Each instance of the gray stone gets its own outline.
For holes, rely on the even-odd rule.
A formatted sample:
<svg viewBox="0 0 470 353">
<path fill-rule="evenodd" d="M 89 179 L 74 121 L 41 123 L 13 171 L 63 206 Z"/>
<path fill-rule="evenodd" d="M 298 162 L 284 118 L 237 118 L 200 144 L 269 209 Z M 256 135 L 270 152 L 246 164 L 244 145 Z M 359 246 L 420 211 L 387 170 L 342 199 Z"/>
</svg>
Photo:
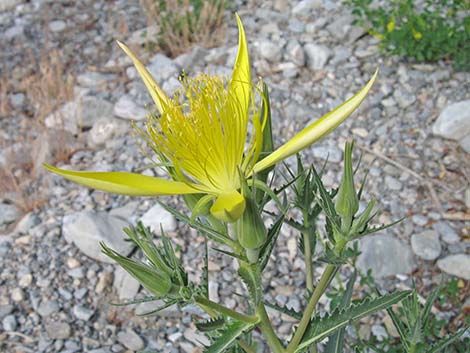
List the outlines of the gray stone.
<svg viewBox="0 0 470 353">
<path fill-rule="evenodd" d="M 147 68 L 150 73 L 158 84 L 162 84 L 163 82 L 171 77 L 176 77 L 179 75 L 180 69 L 176 63 L 165 55 L 158 53 L 150 59 L 150 62 Z"/>
<path fill-rule="evenodd" d="M 202 345 L 207 346 L 211 345 L 209 339 L 205 336 L 194 331 L 190 329 L 186 329 L 183 335 L 185 339 L 194 344 L 198 346 Z"/>
<path fill-rule="evenodd" d="M 18 209 L 15 205 L 10 204 L 0 203 L 0 226 L 2 225 L 9 224 L 17 220 L 20 215 L 20 213 Z"/>
<path fill-rule="evenodd" d="M 139 205 L 139 201 L 131 201 L 121 207 L 111 209 L 109 212 L 110 215 L 113 216 L 121 218 L 124 220 L 128 221 L 135 213 Z"/>
<path fill-rule="evenodd" d="M 292 13 L 293 15 L 302 16 L 308 16 L 310 12 L 310 10 L 322 8 L 323 4 L 322 0 L 300 0 L 292 9 Z"/>
<path fill-rule="evenodd" d="M 156 204 L 151 208 L 142 216 L 140 220 L 146 227 L 150 227 L 151 230 L 156 233 L 160 233 L 160 229 L 163 229 L 164 232 L 170 232 L 175 231 L 177 226 L 175 217 L 170 213 L 163 208 L 160 204 Z"/>
<path fill-rule="evenodd" d="M 9 332 L 15 331 L 18 325 L 16 319 L 14 315 L 7 315 L 2 321 L 2 323 L 4 331 L 11 331 Z"/>
<path fill-rule="evenodd" d="M 114 115 L 120 118 L 128 120 L 137 120 L 137 121 L 145 119 L 148 113 L 148 111 L 144 108 L 139 106 L 133 101 L 131 97 L 127 95 L 122 95 L 119 99 L 114 106 L 113 113 L 114 111 Z"/>
<path fill-rule="evenodd" d="M 450 255 L 442 259 L 438 260 L 437 265 L 441 271 L 445 272 L 452 275 L 460 277 L 466 280 L 470 280 L 470 255 L 464 254 L 456 254 L 454 255 Z"/>
<path fill-rule="evenodd" d="M 105 100 L 90 96 L 85 96 L 66 103 L 60 108 L 46 117 L 45 120 L 45 124 L 48 128 L 63 129 L 75 135 L 78 133 L 81 128 L 90 128 L 100 119 L 112 117 L 113 105 Z"/>
<path fill-rule="evenodd" d="M 116 266 L 115 270 L 114 275 L 113 287 L 117 290 L 118 296 L 120 300 L 131 299 L 135 298 L 139 290 L 140 286 L 139 282 L 120 266 Z"/>
<path fill-rule="evenodd" d="M 127 255 L 131 251 L 133 246 L 130 242 L 124 241 L 127 237 L 122 228 L 129 226 L 128 223 L 119 218 L 111 216 L 104 212 L 83 211 L 85 212 L 78 212 L 66 215 L 63 219 L 62 232 L 65 238 L 69 242 L 73 242 L 83 253 L 92 258 L 104 262 L 113 263 L 113 261 L 102 253 L 99 243 L 103 242 L 108 246 L 123 255 Z"/>
<path fill-rule="evenodd" d="M 180 81 L 175 77 L 171 77 L 166 81 L 164 82 L 162 86 L 162 90 L 169 96 L 171 96 L 175 94 L 176 92 L 182 88 Z"/>
<path fill-rule="evenodd" d="M 460 140 L 470 135 L 470 100 L 449 104 L 440 114 L 438 118 L 435 122 L 432 130 L 434 134 L 446 138 L 456 140 Z"/>
<path fill-rule="evenodd" d="M 37 309 L 37 313 L 41 316 L 43 317 L 47 317 L 51 315 L 56 312 L 58 312 L 60 308 L 58 303 L 56 302 L 58 301 L 50 300 L 43 300 L 39 305 Z"/>
<path fill-rule="evenodd" d="M 402 183 L 397 179 L 391 176 L 387 175 L 385 177 L 385 183 L 388 189 L 389 188 L 391 190 L 398 191 L 402 189 Z"/>
<path fill-rule="evenodd" d="M 257 50 L 261 57 L 271 62 L 278 62 L 282 59 L 282 54 L 280 46 L 268 40 L 263 40 L 263 41 L 257 43 Z"/>
<path fill-rule="evenodd" d="M 413 269 L 415 265 L 412 253 L 409 247 L 401 241 L 390 235 L 377 235 L 366 237 L 360 241 L 360 248 L 361 254 L 358 258 L 357 265 L 361 271 L 366 272 L 370 269 L 372 270 L 372 275 L 376 278 L 385 277 L 393 275 L 410 273 Z"/>
<path fill-rule="evenodd" d="M 292 40 L 290 41 L 289 41 L 286 47 L 287 58 L 293 62 L 295 64 L 300 67 L 304 66 L 306 62 L 305 55 L 304 51 L 300 43 L 296 40 Z"/>
<path fill-rule="evenodd" d="M 71 329 L 70 325 L 66 322 L 54 321 L 45 324 L 45 329 L 50 339 L 56 340 L 57 339 L 61 340 L 69 338 L 71 335 Z"/>
<path fill-rule="evenodd" d="M 143 349 L 145 347 L 144 342 L 140 336 L 134 331 L 132 329 L 128 329 L 124 331 L 120 331 L 117 336 L 118 341 L 127 348 L 133 351 L 139 351 Z"/>
<path fill-rule="evenodd" d="M 470 188 L 468 188 L 465 190 L 464 197 L 464 202 L 466 207 L 470 210 Z"/>
<path fill-rule="evenodd" d="M 429 221 L 427 217 L 423 215 L 419 214 L 415 214 L 417 215 L 413 215 L 412 218 L 413 223 L 419 226 L 426 226 Z"/>
<path fill-rule="evenodd" d="M 466 153 L 470 153 L 470 135 L 468 135 L 464 137 L 459 141 L 459 143 L 461 147 Z M 470 206 L 466 206 L 469 207 L 470 207 Z"/>
<path fill-rule="evenodd" d="M 73 312 L 76 318 L 80 320 L 86 321 L 90 320 L 93 315 L 95 311 L 82 305 L 75 305 L 73 308 Z"/>
<path fill-rule="evenodd" d="M 5 305 L 0 305 L 0 319 L 2 319 L 8 315 L 14 310 L 14 306 L 9 304 Z"/>
<path fill-rule="evenodd" d="M 440 256 L 442 249 L 439 239 L 439 236 L 437 232 L 433 230 L 428 230 L 418 234 L 414 234 L 411 238 L 411 243 L 413 251 L 416 255 L 425 260 L 429 260 L 431 261 L 436 259 Z"/>
<path fill-rule="evenodd" d="M 411 93 L 401 89 L 396 89 L 393 94 L 399 106 L 403 109 L 405 109 L 410 106 L 414 103 L 416 102 L 416 97 L 415 95 Z"/>
<path fill-rule="evenodd" d="M 65 22 L 61 20 L 54 20 L 49 23 L 49 28 L 51 31 L 52 32 L 59 32 L 63 31 L 67 27 Z"/>
<path fill-rule="evenodd" d="M 307 64 L 310 69 L 315 70 L 320 70 L 324 68 L 332 54 L 331 50 L 325 46 L 311 43 L 304 46 L 304 50 L 307 57 Z"/>
<path fill-rule="evenodd" d="M 186 68 L 191 68 L 203 62 L 205 57 L 208 55 L 208 50 L 199 46 L 195 46 L 191 51 L 191 52 L 180 55 L 174 59 L 174 61 L 179 67 Z"/>
<path fill-rule="evenodd" d="M 345 37 L 346 39 L 351 29 L 353 20 L 354 20 L 354 16 L 350 14 L 349 14 L 338 17 L 335 21 L 334 21 L 327 26 L 327 30 L 331 33 L 330 34 L 339 39 L 343 41 Z"/>
<path fill-rule="evenodd" d="M 330 162 L 337 163 L 341 162 L 343 153 L 342 152 L 339 148 L 335 147 L 327 146 L 320 146 L 314 145 L 311 149 L 313 156 L 320 159 L 324 160 L 328 160 Z"/>
<path fill-rule="evenodd" d="M 39 224 L 41 220 L 39 218 L 35 213 L 30 212 L 23 216 L 19 222 L 17 224 L 15 228 L 15 232 L 17 233 L 24 234 L 28 232 L 31 228 Z"/>
<path fill-rule="evenodd" d="M 460 241 L 460 237 L 454 229 L 449 226 L 446 222 L 440 221 L 433 225 L 433 227 L 439 234 L 442 240 L 448 244 L 455 244 L 459 242 Z"/>
</svg>

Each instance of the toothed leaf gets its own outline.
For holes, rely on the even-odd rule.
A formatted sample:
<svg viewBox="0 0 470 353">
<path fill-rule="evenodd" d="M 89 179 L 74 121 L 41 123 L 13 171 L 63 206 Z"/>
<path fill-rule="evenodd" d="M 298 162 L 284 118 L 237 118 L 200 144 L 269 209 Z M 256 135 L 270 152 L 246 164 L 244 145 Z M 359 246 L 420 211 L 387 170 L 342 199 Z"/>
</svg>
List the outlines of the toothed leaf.
<svg viewBox="0 0 470 353">
<path fill-rule="evenodd" d="M 218 337 L 212 345 L 205 350 L 206 353 L 221 353 L 232 346 L 235 343 L 236 339 L 246 331 L 250 329 L 254 325 L 245 323 L 239 321 L 235 321 L 228 325 L 226 329 L 225 328 L 219 337 Z"/>
<path fill-rule="evenodd" d="M 217 318 L 212 318 L 206 321 L 197 322 L 196 325 L 197 329 L 202 332 L 208 332 L 221 329 L 225 324 L 225 320 L 224 317 L 215 317 Z"/>
<path fill-rule="evenodd" d="M 267 302 L 264 303 L 264 304 L 269 307 L 279 312 L 297 320 L 301 320 L 302 316 L 302 313 L 300 313 L 291 308 L 286 307 L 285 305 L 283 306 Z"/>
<path fill-rule="evenodd" d="M 251 271 L 242 265 L 239 269 L 238 272 L 241 278 L 245 284 L 253 301 L 256 307 L 260 302 L 262 297 L 262 292 L 261 283 L 259 283 L 259 277 L 254 274 L 259 271 L 258 266 L 246 265 L 251 267 Z"/>
<path fill-rule="evenodd" d="M 322 318 L 316 317 L 311 320 L 307 329 L 304 335 L 301 343 L 298 347 L 295 352 L 301 352 L 315 343 L 329 336 L 337 330 L 351 323 L 377 311 L 385 309 L 402 300 L 411 294 L 411 291 L 401 291 L 371 299 L 367 299 L 344 310 L 338 309 Z"/>
<path fill-rule="evenodd" d="M 460 330 L 454 334 L 446 338 L 441 338 L 439 342 L 433 346 L 432 346 L 430 350 L 426 351 L 426 353 L 435 353 L 442 352 L 443 349 L 447 347 L 463 335 L 469 328 L 470 327 L 467 327 Z"/>
</svg>

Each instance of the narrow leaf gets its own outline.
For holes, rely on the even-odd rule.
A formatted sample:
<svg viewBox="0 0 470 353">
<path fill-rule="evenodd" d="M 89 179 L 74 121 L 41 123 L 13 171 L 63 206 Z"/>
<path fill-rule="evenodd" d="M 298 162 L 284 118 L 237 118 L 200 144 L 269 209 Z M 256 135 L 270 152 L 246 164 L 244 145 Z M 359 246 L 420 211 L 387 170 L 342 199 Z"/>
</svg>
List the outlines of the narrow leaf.
<svg viewBox="0 0 470 353">
<path fill-rule="evenodd" d="M 469 327 L 467 327 L 460 330 L 456 333 L 444 339 L 442 339 L 435 345 L 429 350 L 425 353 L 435 353 L 442 352 L 443 349 L 447 347 L 459 338 L 467 331 Z"/>
</svg>

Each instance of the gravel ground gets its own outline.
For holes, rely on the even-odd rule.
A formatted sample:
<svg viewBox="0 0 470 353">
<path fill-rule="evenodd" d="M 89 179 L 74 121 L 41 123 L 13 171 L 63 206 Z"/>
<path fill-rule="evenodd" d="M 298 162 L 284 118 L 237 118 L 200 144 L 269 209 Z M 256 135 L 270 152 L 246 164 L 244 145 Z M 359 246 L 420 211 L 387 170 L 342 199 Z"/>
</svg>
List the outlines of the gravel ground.
<svg viewBox="0 0 470 353">
<path fill-rule="evenodd" d="M 378 41 L 350 23 L 353 19 L 347 8 L 332 0 L 235 1 L 235 8 L 243 20 L 247 34 L 254 71 L 270 85 L 275 139 L 278 146 L 307 124 L 338 105 L 360 88 L 378 66 L 380 75 L 369 96 L 358 111 L 336 131 L 304 152 L 305 160 L 319 166 L 329 159 L 324 181 L 329 186 L 337 186 L 345 140 L 353 136 L 357 143 L 357 154 L 363 153 L 363 166 L 371 168 L 364 199 L 376 198 L 381 208 L 380 223 L 407 217 L 402 223 L 378 235 L 362 240 L 358 265 L 361 270 L 374 269 L 374 276 L 384 289 L 411 287 L 413 278 L 425 293 L 439 281 L 441 271 L 456 276 L 467 286 L 470 279 L 470 73 L 455 73 L 447 62 L 419 65 L 397 58 L 385 58 L 378 50 Z M 168 352 L 200 352 L 205 339 L 191 323 L 191 315 L 201 313 L 196 307 L 170 308 L 155 317 L 139 318 L 133 315 L 153 309 L 148 303 L 126 308 L 110 306 L 110 302 L 127 300 L 144 293 L 137 283 L 99 253 L 98 242 L 104 240 L 125 252 L 130 250 L 127 243 L 120 241 L 121 227 L 140 219 L 158 229 L 160 222 L 181 248 L 184 264 L 191 278 L 197 280 L 202 261 L 204 239 L 177 221 L 151 199 L 116 196 L 86 189 L 56 177 L 50 177 L 42 192 L 48 201 L 39 208 L 25 214 L 13 204 L 19 193 L 7 192 L 0 196 L 0 290 L 0 352 L 90 352 L 97 353 L 157 350 Z M 0 73 L 12 83 L 5 98 L 12 108 L 0 121 L 0 165 L 7 170 L 9 154 L 36 163 L 48 160 L 58 141 L 74 152 L 66 163 L 75 169 L 132 171 L 147 164 L 134 137 L 129 120 L 144 118 L 149 97 L 129 62 L 113 41 L 118 38 L 135 45 L 139 40 L 138 32 L 148 24 L 137 1 L 39 1 L 3 0 L 0 5 Z M 33 61 L 54 48 L 59 48 L 67 71 L 76 75 L 73 100 L 54 112 L 64 116 L 65 125 L 59 127 L 53 113 L 44 119 L 50 134 L 30 128 L 34 109 L 18 83 L 32 72 Z M 158 54 L 141 53 L 167 93 L 178 88 L 177 76 L 183 68 L 190 74 L 204 70 L 214 73 L 230 74 L 236 52 L 237 30 L 234 18 L 227 12 L 226 42 L 220 47 L 209 49 L 197 47 L 174 59 Z M 264 283 L 269 298 L 298 310 L 303 309 L 304 267 L 291 231 L 287 226 L 282 233 Z M 212 296 L 231 308 L 238 307 L 235 293 L 244 290 L 236 279 L 233 260 L 211 253 Z M 292 325 L 272 312 L 273 322 L 284 337 L 289 337 Z M 377 336 L 382 332 L 372 319 L 362 324 Z M 25 131 L 32 135 L 34 141 L 22 142 Z M 176 207 L 183 203 L 177 198 L 167 198 Z M 441 315 L 454 317 L 453 311 Z M 314 269 L 321 274 L 321 264 Z"/>
</svg>

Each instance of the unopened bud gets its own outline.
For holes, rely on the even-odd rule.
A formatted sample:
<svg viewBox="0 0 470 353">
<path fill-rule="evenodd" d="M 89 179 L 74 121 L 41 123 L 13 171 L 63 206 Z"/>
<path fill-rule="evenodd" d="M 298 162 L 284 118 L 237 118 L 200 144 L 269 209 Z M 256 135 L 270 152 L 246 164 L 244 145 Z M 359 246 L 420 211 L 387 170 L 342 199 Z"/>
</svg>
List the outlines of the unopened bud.
<svg viewBox="0 0 470 353">
<path fill-rule="evenodd" d="M 257 258 L 256 254 L 259 254 L 259 249 L 266 242 L 267 236 L 267 231 L 259 211 L 255 203 L 251 197 L 246 197 L 246 207 L 242 216 L 237 223 L 237 235 L 239 243 L 246 249 L 250 262 L 256 262 Z"/>
<path fill-rule="evenodd" d="M 346 225 L 349 227 L 351 222 L 359 207 L 359 202 L 357 194 L 355 189 L 352 162 L 352 152 L 353 142 L 348 141 L 346 144 L 345 150 L 344 171 L 340 187 L 338 193 L 336 202 L 335 207 L 336 212 L 345 220 L 350 224 Z"/>
</svg>

